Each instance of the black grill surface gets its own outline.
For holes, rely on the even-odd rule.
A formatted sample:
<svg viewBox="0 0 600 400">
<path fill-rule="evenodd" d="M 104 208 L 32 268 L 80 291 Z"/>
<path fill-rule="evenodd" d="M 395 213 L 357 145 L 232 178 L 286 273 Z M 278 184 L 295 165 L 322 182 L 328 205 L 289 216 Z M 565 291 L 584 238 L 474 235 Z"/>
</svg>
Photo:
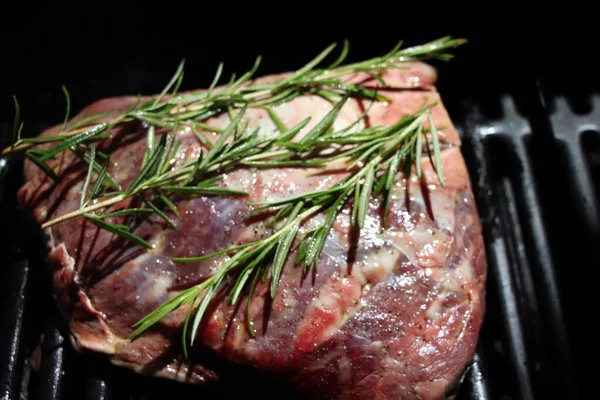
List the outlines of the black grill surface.
<svg viewBox="0 0 600 400">
<path fill-rule="evenodd" d="M 587 367 L 594 354 L 595 330 L 585 323 L 595 317 L 596 306 L 590 303 L 598 281 L 600 171 L 600 95 L 574 96 L 561 90 L 561 86 L 525 73 L 516 90 L 461 91 L 455 82 L 444 82 L 443 77 L 466 64 L 458 64 L 455 70 L 441 70 L 440 91 L 463 140 L 463 153 L 467 162 L 479 211 L 482 218 L 489 270 L 486 313 L 477 353 L 456 394 L 457 399 L 487 400 L 528 399 L 579 399 L 594 383 L 594 368 Z M 21 181 L 21 163 L 4 157 L 0 162 L 0 208 L 2 232 L 10 234 L 0 242 L 1 262 L 0 399 L 56 400 L 61 399 L 159 399 L 185 395 L 208 398 L 238 395 L 236 388 L 194 387 L 142 377 L 108 364 L 92 355 L 76 353 L 71 347 L 60 315 L 52 299 L 47 272 L 39 239 L 16 212 L 15 191 Z M 53 120 L 41 113 L 32 119 L 29 128 L 33 135 L 60 119 L 52 110 Z M 5 117 L 0 146 L 6 145 L 11 127 Z M 96 87 L 97 98 L 107 94 Z M 139 60 L 133 59 L 133 66 L 140 69 Z M 192 82 L 191 87 L 204 85 L 204 82 Z M 282 395 L 273 390 L 273 399 Z M 57 99 L 47 96 L 42 102 Z"/>
</svg>

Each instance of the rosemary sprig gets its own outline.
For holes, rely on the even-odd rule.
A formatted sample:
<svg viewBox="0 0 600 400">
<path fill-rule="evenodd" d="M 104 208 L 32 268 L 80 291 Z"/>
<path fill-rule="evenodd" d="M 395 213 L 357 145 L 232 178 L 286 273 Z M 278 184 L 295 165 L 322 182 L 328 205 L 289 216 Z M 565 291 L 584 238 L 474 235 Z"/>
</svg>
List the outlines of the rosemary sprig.
<svg viewBox="0 0 600 400">
<path fill-rule="evenodd" d="M 316 265 L 337 214 L 344 205 L 353 202 L 351 224 L 360 230 L 364 226 L 372 196 L 383 196 L 383 224 L 387 226 L 387 210 L 392 188 L 401 167 L 408 176 L 415 163 L 417 176 L 421 174 L 421 154 L 424 146 L 442 185 L 441 160 L 438 135 L 430 115 L 430 105 L 388 127 L 369 127 L 355 132 L 351 131 L 368 113 L 370 106 L 350 125 L 338 132 L 331 129 L 342 107 L 350 97 L 374 101 L 388 100 L 375 89 L 345 82 L 343 77 L 355 73 L 366 73 L 384 87 L 386 83 L 379 72 L 393 68 L 403 68 L 402 62 L 424 59 L 450 60 L 453 56 L 446 51 L 465 43 L 463 39 L 445 37 L 426 44 L 403 49 L 401 41 L 385 55 L 343 66 L 350 46 L 346 41 L 339 56 L 327 68 L 318 68 L 336 47 L 331 45 L 303 67 L 282 79 L 267 83 L 249 83 L 260 65 L 261 57 L 257 58 L 251 70 L 236 78 L 234 74 L 226 85 L 218 87 L 224 64 L 220 64 L 208 90 L 177 94 L 185 72 L 183 60 L 168 84 L 159 95 L 140 105 L 138 100 L 129 110 L 110 120 L 107 113 L 93 115 L 68 124 L 71 97 L 63 86 L 68 107 L 62 131 L 53 137 L 22 138 L 17 99 L 13 145 L 2 152 L 21 152 L 54 180 L 60 178 L 48 163 L 62 152 L 69 151 L 88 164 L 79 209 L 41 224 L 44 229 L 74 217 L 83 217 L 100 228 L 145 247 L 152 248 L 152 244 L 134 234 L 131 225 L 109 222 L 109 218 L 156 215 L 173 229 L 178 223 L 165 213 L 168 209 L 178 220 L 182 219 L 172 196 L 242 196 L 246 194 L 218 185 L 224 173 L 241 165 L 255 168 L 318 167 L 341 161 L 347 163 L 348 176 L 328 189 L 303 194 L 275 201 L 255 203 L 254 213 L 276 213 L 267 224 L 273 233 L 263 240 L 237 246 L 199 257 L 173 259 L 182 262 L 192 262 L 224 255 L 229 255 L 215 275 L 175 296 L 134 325 L 133 340 L 172 311 L 182 306 L 189 306 L 183 329 L 183 346 L 186 353 L 188 330 L 193 344 L 202 316 L 221 285 L 231 284 L 230 302 L 237 303 L 245 290 L 251 297 L 258 280 L 270 277 L 270 295 L 275 296 L 284 265 L 295 248 L 295 264 L 307 269 Z M 101 148 L 111 129 L 139 120 L 147 124 L 146 150 L 140 170 L 127 188 L 121 188 L 107 172 L 112 160 Z M 289 101 L 306 93 L 321 96 L 334 104 L 331 111 L 299 140 L 294 140 L 310 119 L 288 129 L 274 111 L 273 106 Z M 169 161 L 176 158 L 180 143 L 176 138 L 178 128 L 190 127 L 204 147 L 197 158 L 172 167 Z M 265 108 L 277 129 L 272 134 L 260 135 L 258 130 L 249 131 L 243 118 L 248 108 Z M 210 126 L 207 119 L 225 113 L 229 114 L 231 122 L 224 130 Z M 317 213 L 325 214 L 325 221 L 300 234 L 306 221 Z M 111 211 L 111 207 L 129 198 L 135 198 L 146 207 L 123 208 Z M 207 130 L 221 133 L 213 145 L 202 132 Z M 254 336 L 248 302 L 248 331 Z M 428 133 L 423 126 L 427 120 L 430 126 Z M 165 130 L 157 139 L 159 127 Z"/>
<path fill-rule="evenodd" d="M 310 62 L 288 77 L 274 82 L 262 84 L 247 84 L 259 66 L 260 56 L 256 61 L 252 69 L 224 87 L 215 88 L 222 71 L 221 64 L 210 89 L 180 95 L 176 95 L 176 90 L 181 82 L 184 70 L 182 62 L 170 82 L 157 98 L 148 101 L 140 107 L 135 107 L 110 121 L 102 124 L 82 127 L 83 121 L 75 122 L 71 130 L 61 133 L 65 137 L 79 135 L 77 140 L 93 140 L 93 136 L 122 124 L 138 120 L 160 127 L 173 128 L 177 122 L 188 121 L 201 122 L 212 116 L 227 110 L 228 106 L 239 107 L 246 104 L 250 107 L 263 107 L 289 101 L 307 91 L 335 101 L 345 94 L 364 98 L 385 99 L 374 91 L 358 85 L 345 84 L 340 78 L 346 75 L 357 72 L 368 72 L 372 74 L 390 68 L 402 68 L 397 62 L 435 58 L 448 61 L 453 56 L 446 51 L 465 43 L 464 39 L 445 37 L 423 45 L 400 50 L 401 41 L 386 55 L 368 60 L 338 67 L 345 59 L 348 52 L 347 44 L 334 64 L 335 68 L 319 69 L 314 68 L 332 52 L 336 45 L 330 46 Z M 4 149 L 3 153 L 26 150 L 37 145 L 37 138 L 18 139 L 10 148 Z M 44 160 L 47 160 L 64 150 L 64 142 L 61 147 L 48 149 L 49 153 L 44 153 Z M 171 98 L 161 101 L 174 86 Z M 103 117 L 98 114 L 95 119 Z M 381 85 L 385 83 L 380 79 Z"/>
<path fill-rule="evenodd" d="M 89 217 L 93 211 L 106 208 L 132 197 L 141 196 L 146 205 L 175 229 L 176 224 L 162 212 L 157 204 L 165 205 L 179 217 L 176 205 L 167 197 L 174 193 L 188 195 L 221 196 L 244 196 L 246 193 L 215 185 L 223 173 L 239 165 L 253 164 L 257 166 L 264 157 L 269 155 L 269 151 L 280 139 L 290 139 L 310 121 L 306 120 L 285 132 L 275 132 L 271 135 L 260 137 L 257 132 L 244 132 L 233 142 L 227 144 L 227 139 L 231 136 L 241 121 L 244 109 L 242 109 L 221 135 L 219 139 L 208 152 L 197 159 L 193 159 L 175 168 L 168 169 L 167 159 L 174 158 L 177 146 L 174 134 L 163 134 L 157 144 L 152 140 L 146 140 L 146 161 L 131 183 L 124 190 L 111 192 L 102 199 L 99 195 L 104 194 L 100 190 L 103 180 L 107 178 L 106 170 L 107 162 L 99 174 L 89 197 L 79 209 L 41 224 L 44 229 L 66 220 L 80 216 Z M 271 168 L 295 164 L 318 167 L 323 163 L 318 160 L 290 159 L 296 154 L 288 153 L 284 158 L 279 155 L 277 159 L 264 161 Z M 116 229 L 112 232 L 118 235 L 122 233 L 121 229 Z M 124 238 L 131 239 L 132 233 L 127 233 Z M 88 177 L 92 173 L 88 171 Z M 90 202 L 97 199 L 95 203 Z"/>
<path fill-rule="evenodd" d="M 206 308 L 221 285 L 227 283 L 231 285 L 230 303 L 235 305 L 245 290 L 252 293 L 257 282 L 257 276 L 270 276 L 270 297 L 275 297 L 284 265 L 291 255 L 294 243 L 299 242 L 297 246 L 295 265 L 303 264 L 303 268 L 316 267 L 324 245 L 339 210 L 350 200 L 354 201 L 352 225 L 362 230 L 374 189 L 378 187 L 379 193 L 383 192 L 388 202 L 400 162 L 413 159 L 416 164 L 421 164 L 421 150 L 419 143 L 425 133 L 424 123 L 430 121 L 430 132 L 434 131 L 433 121 L 429 118 L 432 104 L 388 128 L 383 128 L 366 136 L 363 131 L 341 137 L 342 144 L 350 139 L 358 141 L 362 152 L 353 148 L 342 152 L 331 159 L 343 158 L 349 161 L 364 163 L 345 178 L 328 189 L 301 194 L 278 200 L 250 204 L 258 207 L 250 215 L 278 210 L 269 226 L 281 225 L 271 235 L 264 239 L 199 257 L 172 258 L 176 262 L 197 262 L 228 253 L 230 258 L 222 264 L 218 272 L 201 283 L 176 295 L 135 324 L 131 339 L 138 337 L 172 311 L 182 306 L 190 307 L 186 317 L 184 328 L 183 348 L 187 355 L 188 330 L 191 324 L 189 341 L 193 345 L 197 330 Z M 298 231 L 306 219 L 320 212 L 325 212 L 325 221 L 300 236 Z M 251 336 L 256 335 L 249 319 L 248 329 Z M 436 161 L 435 168 L 441 177 L 441 163 Z M 325 138 L 323 142 L 336 143 L 335 138 Z M 314 141 L 319 142 L 319 137 L 312 137 Z M 387 212 L 384 208 L 384 220 Z"/>
</svg>

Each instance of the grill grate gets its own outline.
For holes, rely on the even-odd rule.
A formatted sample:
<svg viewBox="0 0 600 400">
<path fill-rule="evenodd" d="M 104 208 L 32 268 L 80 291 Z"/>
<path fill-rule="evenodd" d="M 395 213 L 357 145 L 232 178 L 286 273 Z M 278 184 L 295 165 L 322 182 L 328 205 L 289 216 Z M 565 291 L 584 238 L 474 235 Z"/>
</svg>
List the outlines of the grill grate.
<svg viewBox="0 0 600 400">
<path fill-rule="evenodd" d="M 483 223 L 489 270 L 486 317 L 477 353 L 458 391 L 457 398 L 477 400 L 508 399 L 580 398 L 578 380 L 584 383 L 587 372 L 581 367 L 585 349 L 580 331 L 572 328 L 579 315 L 572 308 L 585 299 L 586 290 L 575 290 L 582 284 L 568 272 L 573 263 L 583 263 L 598 252 L 592 244 L 598 242 L 599 221 L 598 216 L 600 129 L 600 97 L 593 97 L 592 107 L 583 113 L 574 111 L 563 96 L 547 100 L 533 92 L 525 99 L 504 96 L 493 115 L 475 100 L 466 101 L 456 113 L 451 111 L 464 141 L 463 150 L 472 179 L 474 192 Z M 1 272 L 5 285 L 0 336 L 0 365 L 5 366 L 0 373 L 0 399 L 56 400 L 61 399 L 158 399 L 173 393 L 174 384 L 141 377 L 76 353 L 71 349 L 49 297 L 48 281 L 43 275 L 43 259 L 29 256 L 36 253 L 25 247 L 32 240 L 23 240 L 25 232 L 18 229 L 10 242 L 2 243 L 1 254 L 11 254 Z M 14 191 L 19 181 L 20 172 L 17 163 L 0 163 L 0 196 L 2 219 L 15 228 L 21 225 L 12 211 L 16 208 Z M 198 388 L 178 385 L 176 393 L 223 394 L 218 388 Z M 41 361 L 34 349 L 42 331 Z M 574 259 L 569 252 L 575 244 L 581 249 Z M 39 361 L 39 370 L 27 367 Z M 566 232 L 562 223 L 571 224 Z M 575 212 L 565 215 L 565 208 Z"/>
</svg>

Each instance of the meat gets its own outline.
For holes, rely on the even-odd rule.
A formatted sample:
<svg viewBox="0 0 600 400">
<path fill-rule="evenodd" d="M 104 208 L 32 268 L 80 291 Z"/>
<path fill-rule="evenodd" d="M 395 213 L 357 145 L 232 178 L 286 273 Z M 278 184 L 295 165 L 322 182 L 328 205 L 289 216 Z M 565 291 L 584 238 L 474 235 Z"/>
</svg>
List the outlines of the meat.
<svg viewBox="0 0 600 400">
<path fill-rule="evenodd" d="M 347 173 L 333 165 L 324 172 L 308 168 L 268 169 L 238 169 L 225 176 L 225 186 L 248 193 L 247 197 L 200 197 L 181 199 L 176 205 L 183 218 L 173 230 L 160 219 L 151 217 L 135 231 L 156 246 L 152 251 L 121 240 L 79 217 L 47 228 L 54 285 L 68 316 L 76 348 L 104 353 L 116 364 L 146 374 L 194 383 L 226 381 L 230 371 L 240 365 L 290 383 L 311 398 L 377 399 L 440 399 L 452 390 L 471 360 L 484 313 L 486 266 L 481 226 L 456 131 L 435 89 L 436 71 L 424 63 L 407 63 L 408 69 L 393 69 L 382 73 L 389 87 L 379 90 L 391 101 L 374 104 L 361 125 L 390 125 L 419 108 L 425 99 L 438 102 L 431 113 L 440 133 L 445 184 L 442 188 L 427 157 L 422 158 L 423 177 L 398 175 L 388 211 L 389 227 L 382 227 L 379 199 L 372 198 L 364 229 L 358 235 L 350 226 L 350 204 L 340 211 L 316 268 L 305 274 L 293 265 L 293 257 L 287 260 L 274 301 L 269 298 L 268 282 L 258 285 L 248 305 L 257 337 L 251 337 L 246 328 L 246 297 L 236 306 L 229 305 L 226 294 L 217 296 L 199 329 L 196 345 L 187 359 L 182 356 L 180 335 L 187 308 L 179 308 L 132 343 L 128 338 L 134 323 L 174 295 L 218 272 L 222 257 L 191 263 L 174 262 L 171 258 L 196 256 L 260 238 L 265 232 L 264 223 L 248 221 L 249 202 L 278 198 L 329 187 Z M 25 169 L 26 181 L 18 196 L 39 223 L 77 209 L 87 168 L 69 153 L 63 153 L 51 165 L 61 178 L 55 183 L 28 162 Z M 145 147 L 145 127 L 134 121 L 112 131 L 108 143 L 114 163 L 108 170 L 119 184 L 126 186 L 139 170 Z M 274 109 L 286 126 L 293 126 L 310 115 L 309 129 L 329 111 L 332 105 L 322 98 L 306 94 Z M 73 121 L 107 110 L 114 117 L 135 104 L 134 96 L 104 99 L 84 109 Z M 176 165 L 198 155 L 202 145 L 188 128 L 175 132 L 182 144 L 172 164 Z M 338 129 L 354 121 L 367 105 L 363 101 L 348 100 L 335 123 Z M 267 132 L 275 128 L 264 109 L 249 109 L 244 117 L 252 128 Z M 207 120 L 208 125 L 224 128 L 229 122 L 227 114 Z M 347 79 L 374 87 L 375 80 L 358 74 Z M 61 127 L 54 127 L 42 135 L 55 135 Z M 213 141 L 219 133 L 204 132 Z M 128 199 L 115 207 L 129 206 Z"/>
</svg>

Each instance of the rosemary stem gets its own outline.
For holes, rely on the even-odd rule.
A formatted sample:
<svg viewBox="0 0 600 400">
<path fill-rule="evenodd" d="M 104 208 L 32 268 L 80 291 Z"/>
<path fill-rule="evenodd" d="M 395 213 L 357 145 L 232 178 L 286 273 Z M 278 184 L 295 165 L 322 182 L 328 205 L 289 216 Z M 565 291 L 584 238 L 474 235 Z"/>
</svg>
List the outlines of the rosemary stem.
<svg viewBox="0 0 600 400">
<path fill-rule="evenodd" d="M 251 161 L 258 160 L 275 156 L 286 155 L 290 153 L 290 151 L 285 149 L 274 151 L 269 152 L 261 153 L 251 156 L 245 158 L 244 161 Z"/>
<path fill-rule="evenodd" d="M 96 210 L 102 208 L 115 204 L 126 199 L 126 195 L 122 194 L 109 199 L 74 211 L 63 215 L 59 217 L 52 220 L 46 222 L 42 225 L 42 229 L 47 228 L 59 223 L 67 220 Z"/>
<path fill-rule="evenodd" d="M 40 145 L 38 143 L 30 142 L 32 143 L 27 142 L 25 143 L 18 144 L 4 148 L 1 154 L 3 155 L 14 152 L 26 150 Z M 66 138 L 71 137 L 87 131 L 98 124 L 85 125 L 86 126 L 65 132 L 66 131 L 62 131 L 57 134 Z M 112 120 L 107 123 L 109 126 L 113 127 L 121 123 L 133 121 L 135 118 L 121 116 Z M 59 141 L 58 139 L 55 141 Z"/>
</svg>

